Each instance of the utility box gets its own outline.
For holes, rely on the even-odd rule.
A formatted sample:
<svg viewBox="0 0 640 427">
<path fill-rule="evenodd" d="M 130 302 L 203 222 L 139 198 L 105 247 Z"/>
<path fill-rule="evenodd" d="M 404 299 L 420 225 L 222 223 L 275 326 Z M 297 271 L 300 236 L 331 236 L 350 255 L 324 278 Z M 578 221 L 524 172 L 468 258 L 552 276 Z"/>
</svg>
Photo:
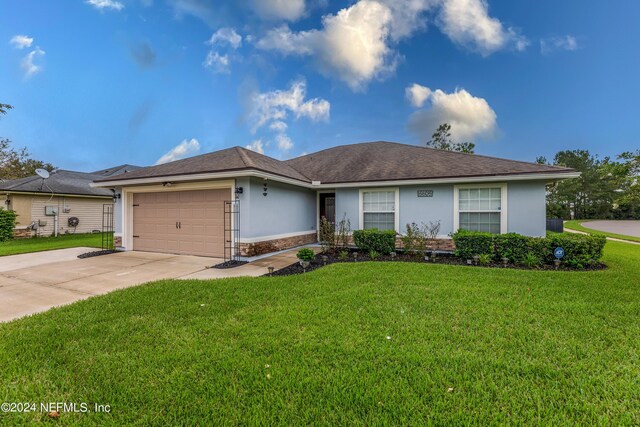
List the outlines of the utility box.
<svg viewBox="0 0 640 427">
<path fill-rule="evenodd" d="M 58 213 L 58 207 L 56 206 L 45 206 L 45 215 L 48 216 L 56 216 Z"/>
</svg>

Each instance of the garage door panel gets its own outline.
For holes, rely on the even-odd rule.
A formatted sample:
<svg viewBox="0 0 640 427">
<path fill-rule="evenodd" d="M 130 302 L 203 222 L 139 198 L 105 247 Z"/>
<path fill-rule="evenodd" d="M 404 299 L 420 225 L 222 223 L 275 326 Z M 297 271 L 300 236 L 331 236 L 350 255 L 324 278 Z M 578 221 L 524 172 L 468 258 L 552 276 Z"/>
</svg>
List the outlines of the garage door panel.
<svg viewBox="0 0 640 427">
<path fill-rule="evenodd" d="M 230 188 L 219 190 L 204 190 L 149 193 L 134 193 L 133 234 L 140 237 L 134 238 L 134 250 L 150 251 L 220 257 L 224 255 L 224 201 L 230 198 Z M 176 228 L 176 222 L 180 222 L 180 228 Z"/>
</svg>

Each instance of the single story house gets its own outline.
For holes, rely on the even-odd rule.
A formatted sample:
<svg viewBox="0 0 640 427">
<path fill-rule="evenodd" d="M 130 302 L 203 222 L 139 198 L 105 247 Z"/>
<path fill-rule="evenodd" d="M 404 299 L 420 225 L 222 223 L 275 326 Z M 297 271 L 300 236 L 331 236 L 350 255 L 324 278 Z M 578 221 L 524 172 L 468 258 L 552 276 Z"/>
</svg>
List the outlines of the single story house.
<svg viewBox="0 0 640 427">
<path fill-rule="evenodd" d="M 16 211 L 17 217 L 16 237 L 29 237 L 33 235 L 49 236 L 55 233 L 54 222 L 57 223 L 58 233 L 85 233 L 102 229 L 103 205 L 113 205 L 113 193 L 110 189 L 92 187 L 91 183 L 95 180 L 113 177 L 141 168 L 133 165 L 123 165 L 89 173 L 65 170 L 58 170 L 51 172 L 49 177 L 45 179 L 37 175 L 25 178 L 0 182 L 0 208 Z M 78 219 L 77 227 L 72 226 L 68 220 L 73 217 Z"/>
<path fill-rule="evenodd" d="M 550 182 L 580 176 L 572 169 L 388 142 L 369 142 L 335 147 L 284 161 L 279 160 L 239 147 L 235 147 L 97 180 L 96 187 L 113 189 L 118 197 L 115 209 L 115 242 L 121 250 L 152 251 L 228 258 L 234 250 L 238 256 L 252 256 L 316 242 L 320 219 L 323 215 L 331 221 L 349 218 L 352 229 L 392 229 L 401 234 L 408 223 L 441 221 L 440 239 L 450 239 L 449 234 L 461 228 L 499 233 L 514 232 L 531 236 L 543 236 L 546 232 L 545 185 Z"/>
</svg>

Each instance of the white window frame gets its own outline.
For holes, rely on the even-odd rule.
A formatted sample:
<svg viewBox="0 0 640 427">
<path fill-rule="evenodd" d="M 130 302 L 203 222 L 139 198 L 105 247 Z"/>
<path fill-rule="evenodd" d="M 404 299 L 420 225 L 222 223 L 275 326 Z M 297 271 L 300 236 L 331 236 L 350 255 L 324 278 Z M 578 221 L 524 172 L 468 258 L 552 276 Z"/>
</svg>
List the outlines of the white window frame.
<svg viewBox="0 0 640 427">
<path fill-rule="evenodd" d="M 454 232 L 458 231 L 460 227 L 459 191 L 463 189 L 492 188 L 500 188 L 501 192 L 500 226 L 500 234 L 504 234 L 508 232 L 508 214 L 507 210 L 508 202 L 508 190 L 507 183 L 489 183 L 485 184 L 454 185 L 454 216 L 453 221 L 454 227 Z M 481 210 L 473 212 L 482 212 Z"/>
<path fill-rule="evenodd" d="M 400 207 L 399 209 L 399 187 L 383 187 L 379 188 L 359 188 L 359 228 L 364 230 L 364 211 L 363 194 L 366 192 L 394 191 L 395 197 L 395 204 L 394 215 L 395 229 L 396 233 L 399 233 Z"/>
</svg>

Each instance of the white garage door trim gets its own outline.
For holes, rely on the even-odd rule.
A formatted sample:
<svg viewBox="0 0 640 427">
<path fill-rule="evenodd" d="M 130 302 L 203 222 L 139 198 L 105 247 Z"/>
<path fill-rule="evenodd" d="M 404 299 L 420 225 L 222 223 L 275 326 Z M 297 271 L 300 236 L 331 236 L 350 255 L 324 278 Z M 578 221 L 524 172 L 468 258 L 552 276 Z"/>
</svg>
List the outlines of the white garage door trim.
<svg viewBox="0 0 640 427">
<path fill-rule="evenodd" d="M 122 202 L 123 234 L 122 239 L 125 250 L 133 250 L 133 193 L 167 192 L 214 189 L 229 189 L 229 200 L 233 200 L 235 196 L 234 192 L 235 184 L 235 180 L 224 180 L 222 181 L 199 182 L 183 183 L 174 183 L 170 185 L 153 185 L 129 187 L 123 187 L 121 192 Z M 236 226 L 232 224 L 232 228 Z"/>
</svg>

